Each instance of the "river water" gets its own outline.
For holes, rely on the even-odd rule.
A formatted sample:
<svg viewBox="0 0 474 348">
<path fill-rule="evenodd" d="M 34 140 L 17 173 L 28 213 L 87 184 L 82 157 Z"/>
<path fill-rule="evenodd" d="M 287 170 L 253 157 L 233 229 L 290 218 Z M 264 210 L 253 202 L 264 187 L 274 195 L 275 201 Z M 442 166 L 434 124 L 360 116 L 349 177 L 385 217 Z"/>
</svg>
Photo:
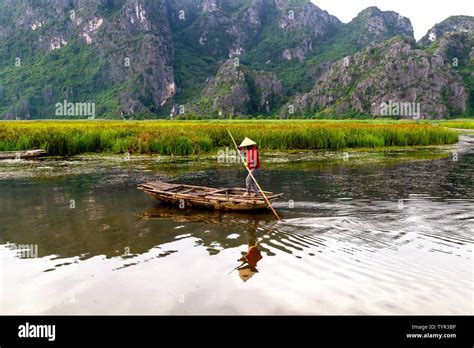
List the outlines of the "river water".
<svg viewBox="0 0 474 348">
<path fill-rule="evenodd" d="M 220 165 L 215 158 L 170 158 L 83 156 L 68 159 L 56 158 L 32 161 L 0 161 L 0 313 L 5 314 L 473 314 L 473 242 L 474 198 L 473 193 L 474 135 L 462 135 L 460 143 L 448 147 L 366 152 L 310 152 L 262 155 L 264 170 L 260 179 L 264 189 L 286 194 L 275 206 L 284 219 L 276 225 L 272 213 L 244 214 L 197 211 L 164 206 L 136 189 L 137 184 L 155 179 L 214 187 L 244 186 L 245 172 L 236 164 Z M 243 263 L 237 261 L 256 243 L 262 257 L 254 268 L 235 269 Z"/>
</svg>

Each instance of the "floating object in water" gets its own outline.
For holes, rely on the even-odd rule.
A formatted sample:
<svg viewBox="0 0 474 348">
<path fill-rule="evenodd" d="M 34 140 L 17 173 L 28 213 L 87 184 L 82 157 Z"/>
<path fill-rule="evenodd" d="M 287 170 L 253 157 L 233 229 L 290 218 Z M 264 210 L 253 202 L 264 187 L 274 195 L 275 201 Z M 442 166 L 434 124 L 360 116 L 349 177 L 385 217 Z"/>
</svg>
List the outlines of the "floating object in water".
<svg viewBox="0 0 474 348">
<path fill-rule="evenodd" d="M 0 152 L 0 159 L 24 159 L 41 157 L 47 154 L 46 150 L 36 149 L 35 150 L 17 151 L 10 151 Z"/>
<path fill-rule="evenodd" d="M 138 189 L 143 191 L 148 194 L 165 203 L 172 204 L 181 208 L 195 207 L 219 210 L 236 211 L 248 211 L 264 209 L 268 207 L 267 202 L 262 195 L 252 196 L 242 196 L 247 191 L 242 188 L 232 188 L 218 189 L 206 187 L 177 184 L 171 184 L 163 182 L 152 182 L 139 185 Z M 264 192 L 269 200 L 274 200 L 282 196 L 282 193 L 278 194 L 270 192 Z"/>
</svg>

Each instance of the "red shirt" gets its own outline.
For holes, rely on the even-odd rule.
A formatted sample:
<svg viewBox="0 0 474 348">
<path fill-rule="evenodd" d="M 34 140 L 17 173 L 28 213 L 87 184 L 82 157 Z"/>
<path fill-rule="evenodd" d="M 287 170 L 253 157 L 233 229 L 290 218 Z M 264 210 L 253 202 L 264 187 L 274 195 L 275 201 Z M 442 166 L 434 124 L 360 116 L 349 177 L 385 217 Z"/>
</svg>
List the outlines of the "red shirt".
<svg viewBox="0 0 474 348">
<path fill-rule="evenodd" d="M 254 146 L 249 147 L 246 149 L 247 155 L 247 162 L 249 169 L 256 169 L 260 168 L 260 162 L 259 158 L 258 149 L 256 145 L 252 145 Z"/>
</svg>

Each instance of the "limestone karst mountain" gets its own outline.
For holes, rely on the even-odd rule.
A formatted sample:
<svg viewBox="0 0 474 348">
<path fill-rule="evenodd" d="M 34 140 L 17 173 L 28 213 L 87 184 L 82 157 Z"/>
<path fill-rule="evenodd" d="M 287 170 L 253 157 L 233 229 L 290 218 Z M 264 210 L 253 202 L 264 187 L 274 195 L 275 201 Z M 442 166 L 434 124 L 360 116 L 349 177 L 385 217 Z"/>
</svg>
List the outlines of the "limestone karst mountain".
<svg viewBox="0 0 474 348">
<path fill-rule="evenodd" d="M 414 42 L 410 20 L 396 13 L 371 7 L 363 11 L 349 23 L 345 24 L 308 0 L 54 0 L 0 0 L 0 117 L 8 119 L 62 118 L 67 116 L 58 114 L 56 106 L 65 102 L 94 103 L 97 117 L 112 118 L 160 118 L 176 115 L 178 108 L 185 111 L 184 117 L 200 114 L 207 117 L 223 117 L 249 115 L 288 116 L 285 104 L 294 102 L 300 116 L 320 116 L 373 114 L 372 104 L 387 98 L 424 103 L 426 117 L 442 117 L 466 115 L 472 111 L 472 17 L 463 16 L 451 17 L 434 27 L 418 44 Z M 373 55 L 396 50 L 393 45 L 400 45 L 398 56 L 372 60 Z M 339 69 L 344 59 L 352 61 L 349 69 Z"/>
</svg>

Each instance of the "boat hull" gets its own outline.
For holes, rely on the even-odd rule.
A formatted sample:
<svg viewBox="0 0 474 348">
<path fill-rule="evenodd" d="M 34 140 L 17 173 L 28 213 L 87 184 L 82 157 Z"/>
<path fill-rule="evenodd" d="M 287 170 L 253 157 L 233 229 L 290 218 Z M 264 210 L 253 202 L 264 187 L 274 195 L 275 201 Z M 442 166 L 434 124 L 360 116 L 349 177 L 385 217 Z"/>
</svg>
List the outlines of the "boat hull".
<svg viewBox="0 0 474 348">
<path fill-rule="evenodd" d="M 183 209 L 188 208 L 200 208 L 225 211 L 254 211 L 268 208 L 268 204 L 261 194 L 256 197 L 243 197 L 245 190 L 240 188 L 218 189 L 197 186 L 168 184 L 161 182 L 150 183 L 139 185 L 137 189 L 141 190 L 160 201 Z M 264 192 L 270 201 L 274 200 L 282 196 L 282 194 L 275 194 L 271 192 Z"/>
</svg>

